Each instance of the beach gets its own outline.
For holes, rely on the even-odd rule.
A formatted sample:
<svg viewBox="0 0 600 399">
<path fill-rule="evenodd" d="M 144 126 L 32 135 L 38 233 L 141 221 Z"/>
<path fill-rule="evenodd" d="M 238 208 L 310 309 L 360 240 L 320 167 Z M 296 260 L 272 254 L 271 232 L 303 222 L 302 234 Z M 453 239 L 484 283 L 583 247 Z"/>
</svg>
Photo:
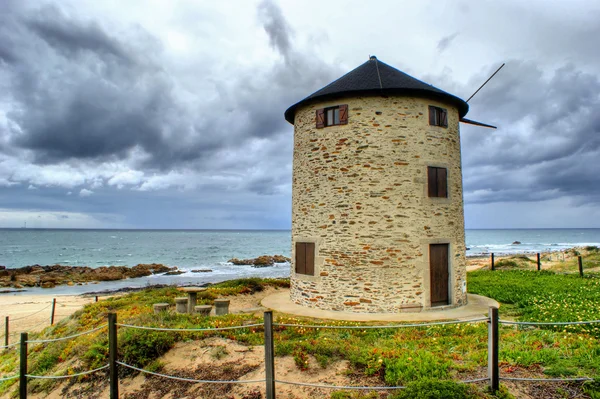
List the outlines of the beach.
<svg viewBox="0 0 600 399">
<path fill-rule="evenodd" d="M 0 294 L 0 305 L 3 327 L 1 333 L 2 341 L 2 345 L 5 345 L 5 324 L 6 316 L 9 316 L 9 345 L 18 341 L 20 332 L 39 332 L 50 325 L 53 298 L 56 298 L 55 314 L 54 319 L 55 324 L 61 320 L 69 316 L 87 304 L 95 301 L 95 297 L 89 297 L 77 295 L 24 295 L 8 294 Z"/>
</svg>

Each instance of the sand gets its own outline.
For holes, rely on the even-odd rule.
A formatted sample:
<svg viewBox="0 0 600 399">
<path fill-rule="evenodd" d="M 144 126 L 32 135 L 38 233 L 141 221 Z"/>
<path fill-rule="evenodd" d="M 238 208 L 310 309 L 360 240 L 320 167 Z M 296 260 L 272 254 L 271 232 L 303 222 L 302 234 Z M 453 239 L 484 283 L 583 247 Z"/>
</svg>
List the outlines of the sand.
<svg viewBox="0 0 600 399">
<path fill-rule="evenodd" d="M 34 295 L 12 294 L 0 294 L 0 312 L 2 328 L 0 332 L 1 339 L 0 345 L 5 345 L 5 324 L 6 316 L 9 316 L 9 343 L 17 342 L 21 332 L 35 332 L 43 330 L 46 327 L 50 326 L 52 305 L 53 298 L 56 298 L 55 314 L 54 321 L 55 323 L 69 316 L 87 304 L 95 301 L 95 297 L 85 297 L 77 295 Z"/>
</svg>

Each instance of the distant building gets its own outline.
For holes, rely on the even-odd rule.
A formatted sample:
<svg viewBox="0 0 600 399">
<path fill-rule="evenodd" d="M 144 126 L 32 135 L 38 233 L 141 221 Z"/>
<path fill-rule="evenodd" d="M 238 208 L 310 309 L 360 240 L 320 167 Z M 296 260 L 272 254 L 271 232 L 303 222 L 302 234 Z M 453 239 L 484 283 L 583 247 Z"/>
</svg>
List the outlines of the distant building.
<svg viewBox="0 0 600 399">
<path fill-rule="evenodd" d="M 459 122 L 468 113 L 468 104 L 459 98 L 416 79 L 378 60 L 374 57 L 342 77 L 287 109 L 284 118 L 294 126 L 291 299 L 301 305 L 330 310 L 358 312 L 395 312 L 418 311 L 435 307 L 456 307 L 466 304 L 466 264 Z"/>
</svg>

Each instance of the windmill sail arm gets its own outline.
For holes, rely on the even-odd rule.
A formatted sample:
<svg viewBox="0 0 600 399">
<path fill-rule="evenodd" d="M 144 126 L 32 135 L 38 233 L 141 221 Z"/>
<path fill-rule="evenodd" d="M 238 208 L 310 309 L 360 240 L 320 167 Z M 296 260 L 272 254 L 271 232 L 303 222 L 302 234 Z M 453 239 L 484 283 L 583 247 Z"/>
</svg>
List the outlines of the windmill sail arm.
<svg viewBox="0 0 600 399">
<path fill-rule="evenodd" d="M 487 124 L 468 119 L 463 117 L 463 118 L 460 119 L 460 122 L 474 125 L 488 128 L 497 129 L 497 127 L 492 125 Z"/>
</svg>

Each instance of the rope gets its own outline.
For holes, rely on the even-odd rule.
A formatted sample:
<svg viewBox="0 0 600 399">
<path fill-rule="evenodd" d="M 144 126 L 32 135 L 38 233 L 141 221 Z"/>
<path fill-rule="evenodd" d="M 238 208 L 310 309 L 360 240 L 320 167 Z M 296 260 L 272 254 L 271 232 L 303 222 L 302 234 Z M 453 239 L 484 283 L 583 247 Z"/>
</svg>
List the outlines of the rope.
<svg viewBox="0 0 600 399">
<path fill-rule="evenodd" d="M 10 322 L 11 322 L 27 318 L 41 312 L 42 311 L 50 307 L 53 304 L 49 304 L 49 305 L 29 315 L 17 318 L 10 318 Z"/>
<path fill-rule="evenodd" d="M 499 323 L 513 325 L 580 325 L 589 324 L 600 323 L 600 320 L 583 321 L 573 322 L 521 322 L 511 321 L 499 320 Z"/>
<path fill-rule="evenodd" d="M 76 334 L 69 336 L 61 337 L 53 339 L 39 340 L 29 340 L 26 342 L 31 343 L 43 343 L 60 341 L 69 339 L 77 337 L 91 333 L 97 331 L 106 327 L 107 325 L 105 324 L 90 330 Z"/>
<path fill-rule="evenodd" d="M 489 378 L 477 378 L 479 379 L 475 379 L 459 381 L 458 383 L 474 383 L 478 382 L 489 381 Z"/>
<path fill-rule="evenodd" d="M 220 383 L 224 384 L 247 383 L 258 383 L 265 382 L 265 379 L 255 380 L 218 380 L 220 381 L 212 380 L 200 380 L 188 378 L 180 377 L 173 376 L 154 372 L 132 366 L 122 362 L 118 361 L 116 363 L 125 367 L 141 372 L 161 377 L 180 381 L 196 383 Z"/>
<path fill-rule="evenodd" d="M 63 379 L 75 377 L 89 374 L 105 369 L 109 367 L 109 363 L 105 365 L 96 369 L 91 370 L 70 375 L 56 376 L 43 376 L 26 374 L 27 377 L 37 379 Z"/>
<path fill-rule="evenodd" d="M 15 375 L 13 376 L 0 378 L 0 382 L 2 382 L 18 378 L 19 376 L 20 375 Z"/>
<path fill-rule="evenodd" d="M 14 347 L 20 345 L 20 342 L 18 342 L 4 346 L 0 346 L 0 349 L 8 349 L 6 348 Z"/>
<path fill-rule="evenodd" d="M 275 380 L 276 384 L 277 383 L 292 385 L 305 386 L 323 388 L 336 389 L 359 390 L 388 390 L 405 389 L 405 386 L 395 386 L 391 387 L 387 386 L 375 386 L 371 387 L 365 386 L 341 386 L 321 384 L 305 383 L 288 381 L 280 380 Z"/>
<path fill-rule="evenodd" d="M 264 324 L 252 324 L 240 326 L 225 327 L 219 328 L 211 328 L 189 329 L 185 329 L 163 328 L 151 327 L 130 325 L 126 324 L 121 324 L 117 323 L 116 325 L 122 327 L 134 328 L 138 329 L 158 331 L 181 331 L 186 332 L 209 331 L 230 330 L 247 328 L 260 326 L 264 326 Z"/>
<path fill-rule="evenodd" d="M 576 381 L 591 381 L 595 379 L 587 377 L 573 378 L 524 378 L 504 377 L 500 377 L 498 378 L 502 380 L 515 381 L 522 381 L 545 382 L 555 382 Z"/>
<path fill-rule="evenodd" d="M 380 326 L 339 326 L 317 325 L 286 324 L 282 323 L 273 323 L 274 326 L 287 327 L 319 328 L 330 329 L 379 329 L 396 328 L 419 327 L 439 325 L 458 324 L 485 321 L 489 320 L 486 316 L 481 318 L 474 319 L 455 321 L 433 322 L 429 323 L 409 324 L 388 325 Z"/>
</svg>

